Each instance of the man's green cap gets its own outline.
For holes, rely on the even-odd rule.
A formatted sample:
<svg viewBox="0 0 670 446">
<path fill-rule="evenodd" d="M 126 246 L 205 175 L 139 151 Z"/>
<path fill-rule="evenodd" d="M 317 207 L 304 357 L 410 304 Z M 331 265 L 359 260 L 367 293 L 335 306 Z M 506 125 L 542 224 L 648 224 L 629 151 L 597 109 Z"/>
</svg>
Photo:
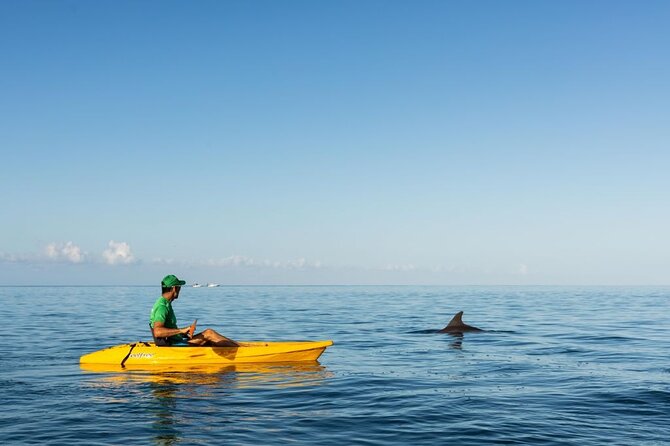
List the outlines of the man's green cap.
<svg viewBox="0 0 670 446">
<path fill-rule="evenodd" d="M 163 278 L 163 279 L 161 283 L 162 287 L 168 288 L 176 286 L 182 286 L 186 284 L 186 281 L 182 280 L 180 280 L 174 275 L 168 275 Z"/>
</svg>

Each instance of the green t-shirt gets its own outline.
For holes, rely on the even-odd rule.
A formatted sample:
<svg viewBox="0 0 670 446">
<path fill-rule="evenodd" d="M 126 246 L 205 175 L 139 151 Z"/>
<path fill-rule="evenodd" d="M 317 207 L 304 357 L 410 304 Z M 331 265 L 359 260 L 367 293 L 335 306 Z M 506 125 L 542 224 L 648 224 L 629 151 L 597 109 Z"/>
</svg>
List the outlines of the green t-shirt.
<svg viewBox="0 0 670 446">
<path fill-rule="evenodd" d="M 170 301 L 161 296 L 155 303 L 152 309 L 150 317 L 150 325 L 153 329 L 155 322 L 161 322 L 165 328 L 175 329 L 178 328 L 177 324 L 177 320 Z M 168 338 L 169 342 L 179 342 L 183 340 L 182 335 L 175 335 Z"/>
</svg>

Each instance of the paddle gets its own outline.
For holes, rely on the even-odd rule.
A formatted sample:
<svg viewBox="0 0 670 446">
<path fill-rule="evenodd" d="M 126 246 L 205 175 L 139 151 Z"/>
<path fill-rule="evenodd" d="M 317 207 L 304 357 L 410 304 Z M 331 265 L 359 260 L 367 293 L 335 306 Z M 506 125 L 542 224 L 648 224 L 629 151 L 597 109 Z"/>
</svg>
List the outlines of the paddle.
<svg viewBox="0 0 670 446">
<path fill-rule="evenodd" d="M 196 328 L 197 320 L 196 318 L 189 328 L 188 335 L 189 339 L 193 338 L 194 333 Z"/>
</svg>

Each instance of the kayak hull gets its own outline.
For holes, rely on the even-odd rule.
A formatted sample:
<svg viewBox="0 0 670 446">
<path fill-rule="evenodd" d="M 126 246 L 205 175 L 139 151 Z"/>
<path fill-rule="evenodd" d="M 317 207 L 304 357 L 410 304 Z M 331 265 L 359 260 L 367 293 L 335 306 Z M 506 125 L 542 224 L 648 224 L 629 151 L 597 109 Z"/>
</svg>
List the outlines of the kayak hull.
<svg viewBox="0 0 670 446">
<path fill-rule="evenodd" d="M 256 363 L 293 362 L 316 361 L 328 346 L 334 343 L 329 340 L 324 341 L 268 342 L 241 342 L 239 347 L 158 347 L 154 343 L 144 342 L 118 345 L 81 356 L 80 364 L 103 364 L 129 366 L 183 365 L 200 364 L 213 364 L 220 365 Z"/>
</svg>

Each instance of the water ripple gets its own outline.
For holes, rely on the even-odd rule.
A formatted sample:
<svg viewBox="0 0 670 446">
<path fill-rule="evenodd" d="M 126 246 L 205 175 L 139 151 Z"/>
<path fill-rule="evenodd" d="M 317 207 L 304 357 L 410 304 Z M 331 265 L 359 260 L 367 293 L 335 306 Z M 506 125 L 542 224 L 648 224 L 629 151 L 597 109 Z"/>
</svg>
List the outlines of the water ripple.
<svg viewBox="0 0 670 446">
<path fill-rule="evenodd" d="M 668 444 L 670 420 L 670 368 L 666 365 L 670 342 L 669 290 L 656 288 L 370 287 L 224 287 L 186 291 L 175 307 L 183 322 L 199 317 L 201 326 L 212 326 L 238 339 L 334 339 L 337 343 L 325 353 L 320 364 L 303 367 L 279 366 L 260 370 L 224 369 L 214 372 L 152 372 L 92 373 L 78 368 L 79 355 L 109 345 L 147 338 L 146 317 L 156 295 L 152 288 L 64 288 L 0 288 L 0 301 L 11 332 L 56 325 L 62 328 L 20 348 L 0 343 L 3 370 L 0 379 L 0 436 L 4 444 L 263 444 L 378 445 L 401 444 L 504 444 L 591 445 Z M 436 333 L 458 310 L 465 310 L 465 321 L 488 331 L 454 336 Z"/>
</svg>

